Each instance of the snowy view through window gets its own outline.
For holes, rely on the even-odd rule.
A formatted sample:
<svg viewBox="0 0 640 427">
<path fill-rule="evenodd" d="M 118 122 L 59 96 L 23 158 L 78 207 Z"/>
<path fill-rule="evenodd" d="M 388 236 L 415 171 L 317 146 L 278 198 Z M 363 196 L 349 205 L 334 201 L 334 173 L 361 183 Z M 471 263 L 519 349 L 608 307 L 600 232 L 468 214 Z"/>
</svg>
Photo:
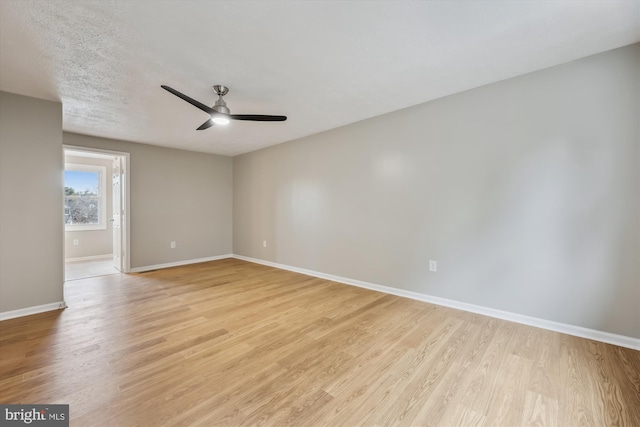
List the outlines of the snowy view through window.
<svg viewBox="0 0 640 427">
<path fill-rule="evenodd" d="M 94 225 L 100 223 L 99 212 L 100 195 L 99 192 L 100 173 L 96 172 L 90 172 L 66 170 L 64 175 L 65 181 L 65 196 L 64 200 L 65 208 L 64 216 L 66 225 Z"/>
</svg>

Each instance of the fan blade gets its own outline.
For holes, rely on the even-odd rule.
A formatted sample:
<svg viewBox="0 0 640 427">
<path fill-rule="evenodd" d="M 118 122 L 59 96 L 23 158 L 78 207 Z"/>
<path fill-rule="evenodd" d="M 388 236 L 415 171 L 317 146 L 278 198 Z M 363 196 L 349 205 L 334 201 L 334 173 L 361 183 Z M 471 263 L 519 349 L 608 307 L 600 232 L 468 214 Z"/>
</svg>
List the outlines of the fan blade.
<svg viewBox="0 0 640 427">
<path fill-rule="evenodd" d="M 216 111 L 210 107 L 207 106 L 198 101 L 193 99 L 170 87 L 165 85 L 161 85 L 162 88 L 175 95 L 187 102 L 204 111 L 210 114 L 216 113 Z"/>
<path fill-rule="evenodd" d="M 238 114 L 232 114 L 228 117 L 235 120 L 258 121 L 284 121 L 288 118 L 286 116 L 266 115 L 260 115 Z"/>
<path fill-rule="evenodd" d="M 201 130 L 208 129 L 208 128 L 213 126 L 214 124 L 214 122 L 210 119 L 205 122 L 199 127 L 198 126 L 197 130 Z"/>
</svg>

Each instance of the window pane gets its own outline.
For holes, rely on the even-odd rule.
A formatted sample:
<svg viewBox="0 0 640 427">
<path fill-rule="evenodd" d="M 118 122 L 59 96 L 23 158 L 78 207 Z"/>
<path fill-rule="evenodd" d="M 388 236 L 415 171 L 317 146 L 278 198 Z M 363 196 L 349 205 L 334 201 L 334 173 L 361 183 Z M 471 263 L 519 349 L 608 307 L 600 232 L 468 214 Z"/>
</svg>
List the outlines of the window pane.
<svg viewBox="0 0 640 427">
<path fill-rule="evenodd" d="M 66 170 L 64 175 L 65 179 L 65 223 L 69 225 L 95 225 L 100 224 L 100 197 L 99 184 L 101 175 L 97 172 L 76 171 Z"/>
<path fill-rule="evenodd" d="M 91 197 L 81 196 L 82 197 L 67 196 L 65 199 L 65 224 L 99 224 L 99 199 L 95 197 Z"/>
<path fill-rule="evenodd" d="M 69 171 L 68 169 L 65 173 L 65 195 L 90 195 L 95 196 L 99 195 L 99 172 Z"/>
</svg>

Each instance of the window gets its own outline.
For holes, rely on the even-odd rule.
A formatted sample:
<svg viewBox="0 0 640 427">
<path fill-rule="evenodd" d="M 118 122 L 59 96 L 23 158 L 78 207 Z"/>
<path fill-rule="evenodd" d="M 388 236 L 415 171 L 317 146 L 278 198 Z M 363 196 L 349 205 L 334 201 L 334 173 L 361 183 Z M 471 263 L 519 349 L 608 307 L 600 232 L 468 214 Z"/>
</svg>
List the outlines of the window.
<svg viewBox="0 0 640 427">
<path fill-rule="evenodd" d="M 65 229 L 69 231 L 90 230 L 97 230 L 106 229 L 106 186 L 105 182 L 106 168 L 101 166 L 74 164 L 67 163 L 65 167 L 64 180 L 64 211 Z"/>
</svg>

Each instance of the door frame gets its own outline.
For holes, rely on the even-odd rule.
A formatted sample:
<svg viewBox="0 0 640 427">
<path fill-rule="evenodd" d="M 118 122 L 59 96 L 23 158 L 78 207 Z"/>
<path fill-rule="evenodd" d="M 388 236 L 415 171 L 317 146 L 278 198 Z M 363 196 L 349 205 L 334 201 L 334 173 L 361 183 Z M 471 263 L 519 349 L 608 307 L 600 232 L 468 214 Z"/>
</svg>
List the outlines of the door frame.
<svg viewBox="0 0 640 427">
<path fill-rule="evenodd" d="M 124 186 L 121 182 L 121 190 L 124 191 L 124 212 L 122 218 L 124 225 L 122 235 L 122 247 L 124 250 L 124 255 L 122 258 L 123 268 L 122 273 L 130 273 L 131 268 L 130 233 L 130 153 L 118 151 L 100 149 L 88 147 L 63 144 L 63 150 L 62 154 L 64 159 L 65 150 L 71 150 L 122 157 L 124 161 Z M 64 222 L 62 226 L 64 233 Z"/>
</svg>

